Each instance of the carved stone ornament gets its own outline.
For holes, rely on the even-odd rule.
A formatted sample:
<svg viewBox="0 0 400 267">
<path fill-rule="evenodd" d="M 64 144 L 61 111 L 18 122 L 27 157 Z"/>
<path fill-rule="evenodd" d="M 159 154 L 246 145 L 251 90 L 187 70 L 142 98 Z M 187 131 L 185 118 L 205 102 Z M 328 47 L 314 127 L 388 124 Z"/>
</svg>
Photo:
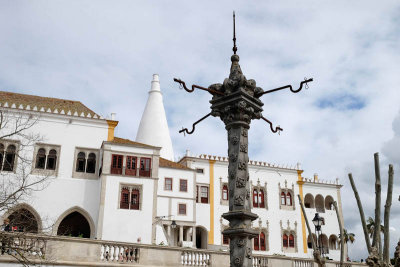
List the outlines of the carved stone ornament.
<svg viewBox="0 0 400 267">
<path fill-rule="evenodd" d="M 242 188 L 246 186 L 246 180 L 244 178 L 240 177 L 238 177 L 236 181 L 236 187 L 238 188 Z"/>
<path fill-rule="evenodd" d="M 242 262 L 242 258 L 241 257 L 237 257 L 234 259 L 234 263 L 236 266 L 240 266 Z"/>
<path fill-rule="evenodd" d="M 238 248 L 239 247 L 242 247 L 246 245 L 246 240 L 242 238 L 239 238 L 236 243 L 237 243 Z"/>
<path fill-rule="evenodd" d="M 235 197 L 234 204 L 237 206 L 244 206 L 244 197 L 242 195 L 238 195 L 236 196 Z"/>
</svg>

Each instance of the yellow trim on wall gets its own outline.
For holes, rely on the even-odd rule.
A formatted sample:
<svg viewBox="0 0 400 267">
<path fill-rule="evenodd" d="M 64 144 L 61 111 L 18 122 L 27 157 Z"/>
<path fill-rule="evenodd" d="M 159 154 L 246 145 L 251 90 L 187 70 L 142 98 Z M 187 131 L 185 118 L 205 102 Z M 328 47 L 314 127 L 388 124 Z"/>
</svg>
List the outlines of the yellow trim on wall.
<svg viewBox="0 0 400 267">
<path fill-rule="evenodd" d="M 118 121 L 108 120 L 107 121 L 109 127 L 108 128 L 108 134 L 107 141 L 112 141 L 114 138 L 114 132 L 115 128 L 118 124 Z"/>
<path fill-rule="evenodd" d="M 303 245 L 304 253 L 307 253 L 308 246 L 307 245 L 307 240 L 306 229 L 305 218 L 302 212 L 301 213 L 302 231 L 303 241 Z M 299 193 L 302 201 L 304 204 L 303 190 L 303 186 L 304 182 L 301 176 L 301 175 L 303 171 L 301 170 L 299 170 L 297 171 L 298 175 L 298 180 L 297 182 L 299 186 Z"/>
<path fill-rule="evenodd" d="M 210 195 L 209 199 L 210 207 L 210 229 L 208 237 L 208 243 L 210 244 L 214 244 L 214 163 L 217 161 L 213 160 L 209 160 L 209 169 L 210 175 L 209 173 L 210 182 L 209 180 L 210 186 L 209 191 Z"/>
</svg>

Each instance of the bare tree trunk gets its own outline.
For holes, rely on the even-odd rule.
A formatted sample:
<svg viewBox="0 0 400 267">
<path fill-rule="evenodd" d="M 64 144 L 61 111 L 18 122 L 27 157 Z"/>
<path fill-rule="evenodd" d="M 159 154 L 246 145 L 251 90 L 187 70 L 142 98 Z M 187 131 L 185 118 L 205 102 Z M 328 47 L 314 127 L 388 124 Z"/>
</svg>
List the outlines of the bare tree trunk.
<svg viewBox="0 0 400 267">
<path fill-rule="evenodd" d="M 309 234 L 311 237 L 312 243 L 312 247 L 315 252 L 316 246 L 315 241 L 312 235 L 312 233 L 307 217 L 303 203 L 301 199 L 300 195 L 298 195 L 299 201 L 302 211 L 303 215 L 305 219 L 306 224 Z"/>
<path fill-rule="evenodd" d="M 389 248 L 390 237 L 389 232 L 389 224 L 390 210 L 392 203 L 393 182 L 394 171 L 393 170 L 393 165 L 391 164 L 389 165 L 388 180 L 388 184 L 387 195 L 384 213 L 384 236 L 383 257 L 383 261 L 388 264 L 390 263 Z"/>
<path fill-rule="evenodd" d="M 381 228 L 380 230 L 381 220 L 380 216 L 381 210 L 381 185 L 380 172 L 379 157 L 379 153 L 375 153 L 374 155 L 375 175 L 375 193 L 376 197 L 375 202 L 375 219 L 374 234 L 373 239 L 372 246 L 375 246 L 378 250 L 379 257 L 381 260 L 382 255 L 381 251 L 380 236 Z"/>
<path fill-rule="evenodd" d="M 336 213 L 338 221 L 340 232 L 340 237 L 341 235 L 340 242 L 340 267 L 344 266 L 343 265 L 344 259 L 344 235 L 343 226 L 340 217 L 337 204 L 335 200 L 333 203 Z"/>
<path fill-rule="evenodd" d="M 356 187 L 351 173 L 348 174 L 348 175 L 357 203 L 360 214 L 361 221 L 363 229 L 365 240 L 368 252 L 369 254 L 371 251 L 371 246 L 369 237 L 366 225 L 365 217 L 362 204 Z"/>
</svg>

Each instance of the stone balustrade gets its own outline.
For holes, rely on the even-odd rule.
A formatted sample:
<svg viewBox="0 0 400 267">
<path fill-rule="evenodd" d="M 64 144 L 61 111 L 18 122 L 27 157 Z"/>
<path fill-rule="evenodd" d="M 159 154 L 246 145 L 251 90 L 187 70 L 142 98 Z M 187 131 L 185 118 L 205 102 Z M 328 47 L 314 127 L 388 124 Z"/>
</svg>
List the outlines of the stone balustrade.
<svg viewBox="0 0 400 267">
<path fill-rule="evenodd" d="M 229 252 L 187 248 L 162 246 L 110 241 L 88 239 L 84 238 L 52 236 L 38 235 L 18 235 L 18 233 L 0 233 L 0 252 L 0 266 L 3 263 L 10 265 L 20 266 L 12 253 L 23 252 L 24 256 L 32 263 L 37 263 L 43 266 L 47 265 L 84 266 L 150 266 L 166 267 L 187 266 L 197 266 L 202 267 L 211 266 L 229 266 Z M 280 255 L 265 255 L 255 254 L 253 256 L 252 267 L 317 267 L 317 264 L 311 259 L 297 258 L 293 258 Z M 359 263 L 346 262 L 343 266 L 347 267 L 366 266 L 365 264 Z M 340 267 L 338 261 L 327 261 L 327 267 Z M 11 249 L 5 248 L 11 244 Z"/>
<path fill-rule="evenodd" d="M 192 251 L 183 251 L 181 255 L 181 265 L 188 266 L 206 266 L 210 265 L 210 254 L 208 253 L 202 252 L 198 252 L 194 250 L 190 250 Z"/>
</svg>

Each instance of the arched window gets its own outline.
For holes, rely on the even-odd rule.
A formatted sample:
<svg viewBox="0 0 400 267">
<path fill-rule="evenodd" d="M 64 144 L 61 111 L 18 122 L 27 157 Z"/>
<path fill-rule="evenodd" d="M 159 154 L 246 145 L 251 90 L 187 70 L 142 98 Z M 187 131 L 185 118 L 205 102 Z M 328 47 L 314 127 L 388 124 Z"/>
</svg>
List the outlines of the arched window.
<svg viewBox="0 0 400 267">
<path fill-rule="evenodd" d="M 16 148 L 14 145 L 8 145 L 5 155 L 4 163 L 3 168 L 4 171 L 13 171 L 14 167 L 15 156 Z"/>
<path fill-rule="evenodd" d="M 259 243 L 259 237 L 255 237 L 254 240 L 254 250 L 260 250 Z"/>
<path fill-rule="evenodd" d="M 47 162 L 46 169 L 53 170 L 57 169 L 56 168 L 57 154 L 56 150 L 52 149 L 49 151 L 49 155 L 47 157 Z"/>
<path fill-rule="evenodd" d="M 289 246 L 290 248 L 294 248 L 295 244 L 294 246 L 295 243 L 294 240 L 294 236 L 295 235 L 291 234 L 289 236 Z"/>
<path fill-rule="evenodd" d="M 96 165 L 96 155 L 94 153 L 90 153 L 88 157 L 87 162 L 86 172 L 89 173 L 95 173 Z"/>
<path fill-rule="evenodd" d="M 259 236 L 260 240 L 260 249 L 263 251 L 267 250 L 266 249 L 266 244 L 265 235 L 262 231 Z"/>
<path fill-rule="evenodd" d="M 284 192 L 281 192 L 281 205 L 286 205 L 286 196 Z"/>
<path fill-rule="evenodd" d="M 315 198 L 315 207 L 317 212 L 323 212 L 321 213 L 325 212 L 324 203 L 325 205 L 324 201 L 324 197 L 322 195 L 318 194 Z"/>
<path fill-rule="evenodd" d="M 254 189 L 253 192 L 253 207 L 258 207 L 258 193 L 256 189 Z"/>
<path fill-rule="evenodd" d="M 305 208 L 315 208 L 314 202 L 314 198 L 312 194 L 309 193 L 305 195 L 304 200 L 304 204 Z"/>
<path fill-rule="evenodd" d="M 120 209 L 129 209 L 129 189 L 127 188 L 122 188 L 121 193 L 120 205 Z"/>
<path fill-rule="evenodd" d="M 264 191 L 261 189 L 260 189 L 258 194 L 258 198 L 259 206 L 260 208 L 264 208 L 265 207 L 264 198 Z"/>
<path fill-rule="evenodd" d="M 43 169 L 45 168 L 46 158 L 46 150 L 44 148 L 40 148 L 37 153 L 36 159 L 36 163 L 35 168 L 39 169 Z"/>
<path fill-rule="evenodd" d="M 0 143 L 0 170 L 2 170 L 4 155 L 4 145 Z"/>
<path fill-rule="evenodd" d="M 286 248 L 288 247 L 288 237 L 285 233 L 283 236 L 283 247 Z"/>
<path fill-rule="evenodd" d="M 291 206 L 292 206 L 292 197 L 289 191 L 286 196 L 286 205 Z"/>
<path fill-rule="evenodd" d="M 332 196 L 328 195 L 327 197 L 326 195 L 325 202 L 325 209 L 327 210 L 331 210 L 333 209 L 333 205 L 334 199 L 333 200 Z"/>
<path fill-rule="evenodd" d="M 222 192 L 222 200 L 228 200 L 228 187 L 225 183 L 225 185 L 223 185 Z"/>
<path fill-rule="evenodd" d="M 85 172 L 85 167 L 86 163 L 85 160 L 86 156 L 84 152 L 79 152 L 77 156 L 76 168 L 76 172 Z"/>
</svg>

